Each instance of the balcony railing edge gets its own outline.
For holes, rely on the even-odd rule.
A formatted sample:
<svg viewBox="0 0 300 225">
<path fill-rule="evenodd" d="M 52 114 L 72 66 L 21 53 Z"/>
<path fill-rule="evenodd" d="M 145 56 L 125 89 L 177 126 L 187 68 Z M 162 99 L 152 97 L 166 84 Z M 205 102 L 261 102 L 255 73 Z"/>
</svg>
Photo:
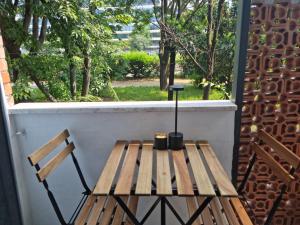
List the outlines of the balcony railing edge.
<svg viewBox="0 0 300 225">
<path fill-rule="evenodd" d="M 159 112 L 174 111 L 174 102 L 164 101 L 149 101 L 147 102 L 99 102 L 95 103 L 89 102 L 71 103 L 20 103 L 8 108 L 9 114 L 22 114 L 61 113 L 88 113 L 111 112 Z M 230 100 L 222 100 L 218 101 L 179 101 L 179 111 L 183 112 L 188 111 L 202 112 L 209 111 L 235 111 L 238 107 Z"/>
</svg>

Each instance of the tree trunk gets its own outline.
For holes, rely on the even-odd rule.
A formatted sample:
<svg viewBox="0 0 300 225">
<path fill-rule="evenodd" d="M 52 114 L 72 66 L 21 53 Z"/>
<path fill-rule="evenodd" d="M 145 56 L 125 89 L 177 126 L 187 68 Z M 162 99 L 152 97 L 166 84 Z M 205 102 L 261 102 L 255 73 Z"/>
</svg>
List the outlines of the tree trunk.
<svg viewBox="0 0 300 225">
<path fill-rule="evenodd" d="M 208 100 L 211 88 L 211 83 L 213 78 L 215 62 L 215 51 L 217 43 L 217 39 L 219 31 L 221 20 L 221 16 L 224 5 L 224 0 L 219 0 L 218 5 L 217 11 L 217 15 L 214 23 L 213 13 L 214 5 L 214 1 L 212 0 L 208 0 L 208 11 L 207 18 L 208 22 L 207 31 L 207 47 L 208 51 L 207 61 L 208 69 L 205 77 L 207 85 L 205 87 L 204 85 L 203 96 L 203 100 Z"/>
<path fill-rule="evenodd" d="M 204 75 L 205 80 L 205 84 L 203 88 L 203 100 L 208 100 L 209 98 L 210 91 L 211 87 L 211 84 L 210 84 L 213 72 L 213 66 L 212 62 L 213 58 L 213 50 L 212 46 L 213 38 L 213 4 L 214 4 L 213 0 L 208 0 L 208 9 L 207 18 L 208 22 L 207 27 L 207 50 L 208 48 L 207 55 L 207 72 L 205 76 Z"/>
<path fill-rule="evenodd" d="M 205 76 L 205 80 L 206 84 L 203 89 L 203 100 L 209 100 L 209 97 L 211 88 L 211 84 L 214 71 L 214 54 L 210 55 L 209 53 L 207 62 L 208 66 L 207 74 Z"/>
<path fill-rule="evenodd" d="M 170 57 L 169 72 L 170 72 L 169 75 L 169 86 L 174 85 L 175 74 L 176 60 L 176 48 L 174 47 L 172 48 L 171 49 Z M 168 99 L 169 101 L 173 100 L 173 91 L 168 91 Z"/>
<path fill-rule="evenodd" d="M 37 15 L 33 15 L 32 24 L 32 34 L 35 41 L 38 39 L 39 31 L 38 33 L 39 29 L 39 17 Z"/>
<path fill-rule="evenodd" d="M 48 100 L 52 102 L 56 102 L 56 99 L 50 94 L 48 90 L 39 80 L 35 75 L 31 74 L 30 73 L 30 77 L 34 82 L 37 86 L 47 98 Z"/>
<path fill-rule="evenodd" d="M 73 59 L 70 59 L 69 64 L 69 72 L 70 86 L 70 90 L 72 98 L 75 99 L 77 90 L 76 79 L 76 66 L 74 62 L 73 63 Z"/>
<path fill-rule="evenodd" d="M 21 53 L 20 49 L 16 47 L 17 48 L 13 48 L 16 49 L 11 51 L 13 52 L 9 52 L 8 50 L 9 57 L 10 55 L 10 60 L 13 61 L 21 58 Z M 18 69 L 14 67 L 12 73 L 12 82 L 16 82 L 19 77 L 19 71 Z"/>
<path fill-rule="evenodd" d="M 162 90 L 166 90 L 168 84 L 167 83 L 167 71 L 169 55 L 169 49 L 165 47 L 163 51 L 160 55 L 160 89 Z"/>
<path fill-rule="evenodd" d="M 40 30 L 39 41 L 39 47 L 44 43 L 46 39 L 47 27 L 48 20 L 47 17 L 44 16 L 42 19 L 42 22 Z"/>
<path fill-rule="evenodd" d="M 32 4 L 33 4 L 32 0 L 25 0 L 25 2 L 23 3 L 25 3 L 24 7 L 25 13 L 23 21 L 23 30 L 24 34 L 28 35 L 28 30 L 30 25 L 32 14 L 33 9 L 32 8 Z"/>
<path fill-rule="evenodd" d="M 161 28 L 161 37 L 159 53 L 160 63 L 160 89 L 162 90 L 166 90 L 168 84 L 167 83 L 167 69 L 169 58 L 169 50 L 166 38 L 167 38 L 167 35 L 164 29 Z M 161 3 L 161 21 L 164 25 L 165 21 L 165 16 L 167 13 L 167 9 L 168 1 L 166 0 L 162 0 Z"/>
<path fill-rule="evenodd" d="M 91 64 L 91 58 L 90 56 L 86 51 L 84 55 L 84 59 L 83 76 L 83 80 L 81 96 L 87 96 L 89 91 L 90 82 L 91 74 L 90 76 Z"/>
<path fill-rule="evenodd" d="M 211 87 L 211 83 L 209 82 L 205 87 L 204 85 L 203 92 L 203 100 L 209 100 L 209 98 Z"/>
</svg>

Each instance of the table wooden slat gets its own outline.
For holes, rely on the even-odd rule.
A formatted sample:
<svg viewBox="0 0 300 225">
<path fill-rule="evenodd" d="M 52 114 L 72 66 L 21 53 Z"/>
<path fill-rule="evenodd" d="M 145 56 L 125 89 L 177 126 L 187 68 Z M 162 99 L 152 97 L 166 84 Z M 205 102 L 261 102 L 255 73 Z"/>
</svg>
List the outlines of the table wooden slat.
<svg viewBox="0 0 300 225">
<path fill-rule="evenodd" d="M 180 151 L 172 151 L 173 162 L 174 166 L 178 195 L 189 196 L 193 196 L 194 194 L 193 187 L 191 179 L 186 162 L 185 156 L 183 150 L 178 150 Z"/>
<path fill-rule="evenodd" d="M 117 141 L 108 159 L 100 177 L 97 183 L 93 193 L 95 195 L 106 195 L 108 194 L 110 190 L 117 170 L 124 150 L 127 142 L 123 141 Z"/>
<path fill-rule="evenodd" d="M 117 184 L 114 194 L 117 195 L 130 195 L 131 188 L 135 169 L 139 151 L 139 144 L 129 144 L 127 152 L 125 157 L 123 166 L 121 170 L 119 178 Z"/>
<path fill-rule="evenodd" d="M 195 201 L 195 198 L 193 197 L 186 197 L 186 200 L 188 211 L 189 216 L 191 217 L 197 209 L 198 207 Z M 200 214 L 199 216 L 192 225 L 199 225 L 203 224 L 202 219 Z"/>
<path fill-rule="evenodd" d="M 93 207 L 94 204 L 97 197 L 93 195 L 89 195 L 86 201 L 77 218 L 75 222 L 75 225 L 84 225 L 87 218 L 88 217 L 92 207 Z"/>
<path fill-rule="evenodd" d="M 105 207 L 105 209 L 102 216 L 99 221 L 99 225 L 109 225 L 109 224 L 111 220 L 111 216 L 113 212 L 116 205 L 116 201 L 113 197 L 109 196 L 107 201 L 108 201 Z"/>
<path fill-rule="evenodd" d="M 217 158 L 212 148 L 209 144 L 203 144 L 199 143 L 201 150 L 203 153 L 207 163 L 216 182 L 218 188 L 220 192 L 221 196 L 238 196 L 238 195 L 235 189 L 228 176 L 223 167 Z"/>
<path fill-rule="evenodd" d="M 237 218 L 233 209 L 230 203 L 230 202 L 229 198 L 220 197 L 222 198 L 219 199 L 221 203 L 228 220 L 230 224 L 231 225 L 240 225 L 240 223 Z"/>
<path fill-rule="evenodd" d="M 151 195 L 151 187 L 152 175 L 153 155 L 153 143 L 144 143 L 143 146 L 142 150 L 140 163 L 136 189 L 135 193 L 138 195 Z"/>
<path fill-rule="evenodd" d="M 117 205 L 116 212 L 115 212 L 112 223 L 110 224 L 113 225 L 121 225 L 123 221 L 124 214 L 124 210 L 122 208 L 118 203 Z M 129 196 L 125 196 L 121 197 L 122 201 L 127 204 L 127 203 Z"/>
<path fill-rule="evenodd" d="M 129 204 L 128 207 L 131 212 L 135 215 L 137 211 L 138 204 L 139 198 L 138 196 L 130 196 Z M 125 221 L 125 225 L 134 225 L 130 218 L 127 216 L 126 215 Z"/>
<path fill-rule="evenodd" d="M 214 223 L 212 219 L 212 215 L 211 214 L 208 206 L 204 208 L 201 214 L 203 221 L 205 225 L 214 225 Z M 204 197 L 199 197 L 197 198 L 199 206 L 202 205 L 205 199 Z"/>
<path fill-rule="evenodd" d="M 195 144 L 191 143 L 190 144 L 186 144 L 186 149 L 190 163 L 193 173 L 196 183 L 198 190 L 200 195 L 211 196 L 212 196 L 216 195 L 212 184 L 209 177 L 204 164 L 202 160 Z"/>
<path fill-rule="evenodd" d="M 157 194 L 160 195 L 172 195 L 171 175 L 170 170 L 169 158 L 168 151 L 162 151 L 158 150 L 157 152 L 156 150 L 157 156 Z"/>
<path fill-rule="evenodd" d="M 253 224 L 248 214 L 243 206 L 241 202 L 238 198 L 230 198 L 230 200 L 232 204 L 232 205 L 239 217 L 243 224 L 244 225 L 253 225 Z"/>
<path fill-rule="evenodd" d="M 213 198 L 210 203 L 211 208 L 215 219 L 217 224 L 220 225 L 229 225 L 228 221 L 222 210 L 221 204 L 220 203 L 218 199 L 217 198 Z"/>
<path fill-rule="evenodd" d="M 106 198 L 108 197 L 104 196 L 99 196 L 97 199 L 97 201 L 92 209 L 91 214 L 90 212 L 90 216 L 88 220 L 87 225 L 97 225 L 99 217 L 102 211 L 106 201 Z"/>
</svg>

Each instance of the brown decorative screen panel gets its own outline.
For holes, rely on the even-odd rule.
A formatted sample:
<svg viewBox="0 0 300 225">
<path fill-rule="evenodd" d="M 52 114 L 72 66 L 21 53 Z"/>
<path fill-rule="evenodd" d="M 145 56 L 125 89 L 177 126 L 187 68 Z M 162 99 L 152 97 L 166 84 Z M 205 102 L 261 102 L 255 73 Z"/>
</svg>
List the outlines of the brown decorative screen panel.
<svg viewBox="0 0 300 225">
<path fill-rule="evenodd" d="M 300 37 L 300 2 L 294 0 L 262 1 L 252 0 L 252 4 L 250 24 L 248 58 L 245 79 L 244 98 L 242 116 L 241 139 L 241 143 L 239 155 L 239 173 L 238 180 L 240 181 L 245 172 L 251 154 L 248 142 L 256 136 L 256 130 L 263 127 L 285 145 L 300 156 Z M 246 198 L 255 215 L 253 218 L 256 224 L 262 224 L 265 217 L 278 193 L 280 183 L 264 163 L 258 161 L 249 182 L 247 186 L 247 194 Z M 300 174 L 299 171 L 296 175 L 297 182 L 293 182 L 278 211 L 273 221 L 274 225 L 300 225 Z"/>
</svg>

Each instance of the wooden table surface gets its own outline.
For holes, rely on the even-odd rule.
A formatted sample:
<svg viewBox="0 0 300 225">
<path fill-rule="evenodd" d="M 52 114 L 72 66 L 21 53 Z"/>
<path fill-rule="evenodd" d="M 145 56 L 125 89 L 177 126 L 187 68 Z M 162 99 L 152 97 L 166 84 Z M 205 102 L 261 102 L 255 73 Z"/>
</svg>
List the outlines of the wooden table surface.
<svg viewBox="0 0 300 225">
<path fill-rule="evenodd" d="M 225 196 L 229 197 L 238 196 L 236 191 L 222 165 L 217 158 L 210 144 L 203 141 L 196 142 L 186 141 L 184 149 L 177 151 L 165 150 L 163 151 L 154 149 L 153 142 L 149 141 L 140 142 L 138 141 L 117 141 L 100 176 L 93 193 L 95 195 L 106 195 L 127 196 L 131 195 L 146 196 L 154 195 L 159 196 Z"/>
</svg>

